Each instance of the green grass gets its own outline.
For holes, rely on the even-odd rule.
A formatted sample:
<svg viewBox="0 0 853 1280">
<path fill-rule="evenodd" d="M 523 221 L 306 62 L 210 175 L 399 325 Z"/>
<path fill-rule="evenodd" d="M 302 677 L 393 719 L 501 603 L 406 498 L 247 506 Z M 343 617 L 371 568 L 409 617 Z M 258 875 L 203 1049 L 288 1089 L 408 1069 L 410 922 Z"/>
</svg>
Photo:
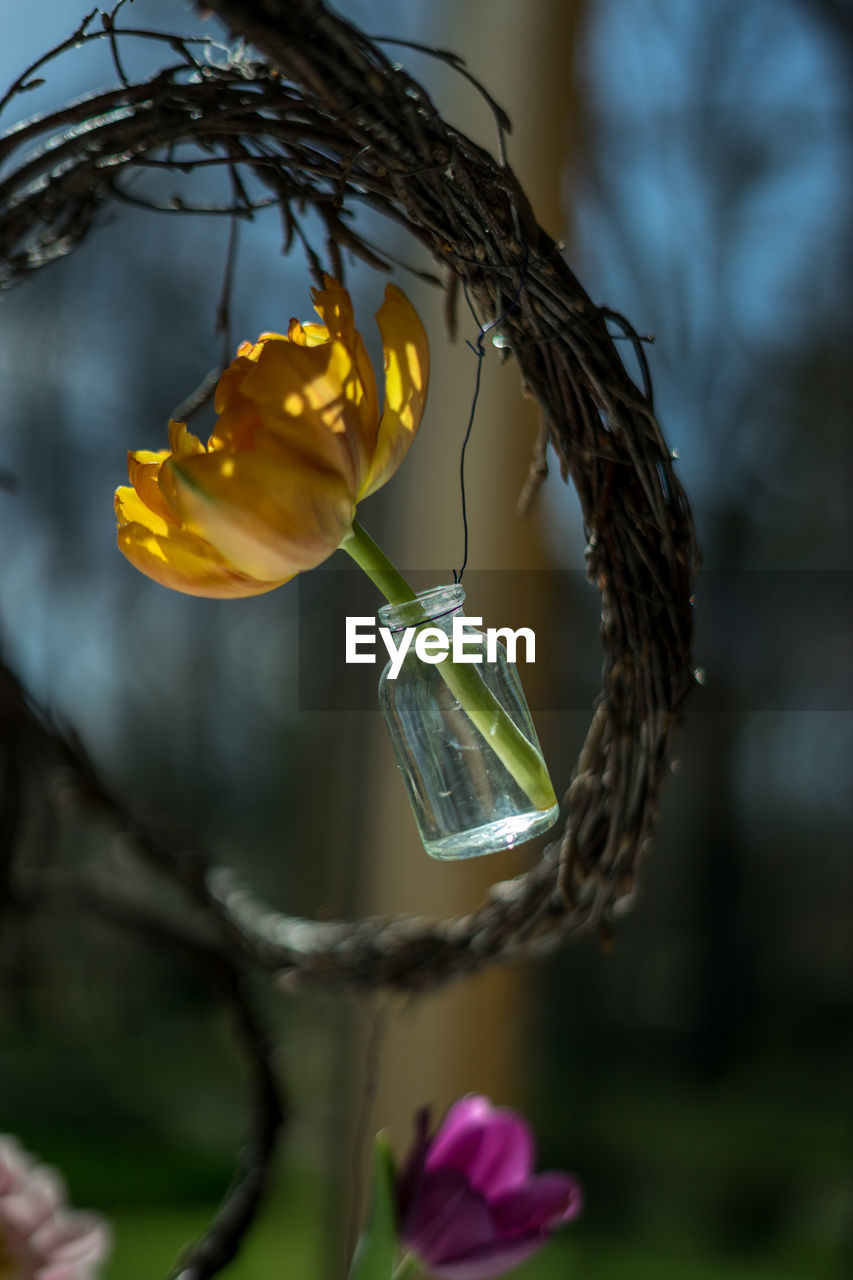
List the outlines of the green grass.
<svg viewBox="0 0 853 1280">
<path fill-rule="evenodd" d="M 105 1280 L 163 1280 L 169 1273 L 182 1248 L 196 1237 L 210 1219 L 212 1208 L 200 1207 L 196 1212 L 183 1209 L 147 1209 L 134 1212 L 126 1210 L 113 1215 L 115 1246 Z M 290 1214 L 283 1214 L 278 1221 L 269 1218 L 259 1224 L 249 1236 L 246 1245 L 226 1273 L 230 1280 L 272 1280 L 276 1277 L 311 1280 L 321 1275 L 320 1238 L 316 1221 L 306 1218 L 299 1219 Z"/>
<path fill-rule="evenodd" d="M 545 1247 L 542 1252 L 512 1274 L 519 1280 L 835 1280 L 843 1274 L 839 1263 L 817 1247 L 812 1254 L 761 1256 L 705 1255 L 697 1242 L 658 1239 L 638 1231 L 617 1242 L 571 1227 Z M 320 1280 L 324 1272 L 321 1242 L 322 1205 L 284 1198 L 257 1225 L 239 1256 L 224 1274 L 231 1280 Z M 158 1280 L 167 1276 L 182 1246 L 194 1238 L 207 1224 L 214 1207 L 200 1206 L 196 1209 L 145 1208 L 114 1213 L 115 1248 L 105 1280 Z"/>
<path fill-rule="evenodd" d="M 842 1274 L 837 1265 L 820 1256 L 741 1258 L 730 1256 L 707 1257 L 686 1243 L 680 1246 L 671 1241 L 659 1241 L 639 1235 L 621 1242 L 588 1236 L 578 1243 L 556 1239 L 539 1255 L 515 1273 L 516 1280 L 837 1280 Z"/>
<path fill-rule="evenodd" d="M 265 1209 L 251 1230 L 238 1256 L 225 1273 L 230 1280 L 312 1280 L 322 1274 L 322 1232 L 324 1213 L 319 1187 L 304 1179 L 289 1178 L 274 1190 Z M 148 1205 L 143 1207 L 119 1209 L 110 1213 L 114 1236 L 114 1247 L 104 1280 L 165 1280 L 183 1249 L 201 1234 L 215 1213 L 215 1204 L 206 1205 L 169 1207 Z"/>
</svg>

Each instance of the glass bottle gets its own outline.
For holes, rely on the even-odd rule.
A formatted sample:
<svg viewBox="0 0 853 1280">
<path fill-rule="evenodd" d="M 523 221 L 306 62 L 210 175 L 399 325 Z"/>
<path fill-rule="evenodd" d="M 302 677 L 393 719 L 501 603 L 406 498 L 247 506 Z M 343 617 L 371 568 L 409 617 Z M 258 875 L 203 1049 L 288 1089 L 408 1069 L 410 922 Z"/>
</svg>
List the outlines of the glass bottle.
<svg viewBox="0 0 853 1280">
<path fill-rule="evenodd" d="M 449 651 L 441 663 L 423 662 L 416 652 L 415 639 L 422 627 L 438 628 L 452 640 L 454 618 L 463 617 L 464 590 L 460 584 L 421 592 L 415 601 L 379 608 L 379 622 L 390 630 L 395 646 L 400 647 L 406 628 L 416 628 L 396 677 L 391 679 L 392 661 L 387 663 L 379 681 L 379 701 L 425 848 L 431 856 L 441 859 L 466 858 L 515 846 L 550 828 L 560 812 L 556 800 L 546 808 L 537 808 L 456 698 L 441 670 L 453 657 Z M 508 661 L 503 644 L 496 644 L 496 660 L 488 663 L 484 644 L 481 663 L 466 665 L 466 672 L 475 672 L 541 758 L 541 751 L 515 664 Z M 468 624 L 465 628 L 465 653 L 477 653 L 475 637 L 486 638 Z M 441 647 L 432 642 L 433 655 Z"/>
</svg>

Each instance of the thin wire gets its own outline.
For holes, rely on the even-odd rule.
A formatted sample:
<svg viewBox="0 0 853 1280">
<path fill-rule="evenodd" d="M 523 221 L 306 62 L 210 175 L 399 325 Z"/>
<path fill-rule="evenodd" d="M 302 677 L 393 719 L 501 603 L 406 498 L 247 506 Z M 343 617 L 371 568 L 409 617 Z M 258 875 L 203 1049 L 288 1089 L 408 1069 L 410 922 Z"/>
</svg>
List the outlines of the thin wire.
<svg viewBox="0 0 853 1280">
<path fill-rule="evenodd" d="M 409 626 L 413 625 L 420 626 L 430 622 L 435 621 L 455 613 L 460 606 L 457 604 L 450 608 L 439 613 L 426 616 L 419 620 L 413 624 L 408 624 Z M 390 630 L 390 635 L 395 635 L 406 630 L 408 626 L 404 625 Z"/>
<path fill-rule="evenodd" d="M 475 344 L 466 339 L 466 344 L 477 357 L 477 363 L 474 392 L 468 421 L 461 449 L 459 470 L 463 529 L 463 558 L 461 568 L 453 571 L 453 584 L 461 584 L 468 558 L 469 542 L 469 532 L 465 478 L 465 460 L 480 392 L 483 361 L 486 354 L 483 344 L 483 340 L 487 334 L 501 324 L 517 305 L 525 284 L 529 262 L 529 247 L 526 243 L 524 263 L 515 294 L 509 304 L 501 314 L 486 325 L 480 324 L 469 295 L 466 281 L 463 287 L 465 298 L 472 315 L 480 330 Z"/>
<path fill-rule="evenodd" d="M 231 312 L 231 300 L 237 256 L 239 231 L 237 208 L 231 212 L 229 231 L 221 290 L 216 311 L 214 329 L 215 333 L 222 336 L 223 343 L 222 348 L 221 366 L 223 370 L 227 367 L 232 357 Z"/>
<path fill-rule="evenodd" d="M 476 407 L 479 397 L 483 359 L 486 353 L 482 347 L 482 332 L 475 345 L 465 340 L 477 357 L 477 364 L 474 393 L 468 422 L 460 454 L 460 478 L 461 506 L 463 526 L 463 559 L 460 569 L 453 571 L 454 584 L 460 584 L 467 564 L 469 535 L 464 468 L 466 453 L 472 429 Z"/>
</svg>

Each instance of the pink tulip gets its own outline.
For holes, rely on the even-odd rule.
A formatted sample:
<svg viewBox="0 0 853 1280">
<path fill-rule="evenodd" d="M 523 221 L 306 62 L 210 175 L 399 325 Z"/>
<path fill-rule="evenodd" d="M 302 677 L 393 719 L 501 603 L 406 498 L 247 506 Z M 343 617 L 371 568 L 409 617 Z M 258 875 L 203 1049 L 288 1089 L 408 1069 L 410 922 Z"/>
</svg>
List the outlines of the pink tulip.
<svg viewBox="0 0 853 1280">
<path fill-rule="evenodd" d="M 452 1105 L 434 1137 L 427 1137 L 428 1113 L 425 1108 L 417 1117 L 415 1143 L 397 1182 L 398 1219 L 403 1243 L 437 1280 L 489 1280 L 513 1268 L 545 1244 L 552 1230 L 578 1216 L 582 1201 L 580 1186 L 572 1176 L 557 1171 L 533 1175 L 535 1148 L 531 1131 L 523 1117 L 508 1109 L 494 1108 L 484 1096 L 470 1095 Z"/>
<path fill-rule="evenodd" d="M 22 1149 L 14 1138 L 0 1135 L 0 1278 L 12 1280 L 94 1280 L 109 1247 L 109 1232 L 105 1223 L 94 1214 L 72 1212 L 66 1209 L 63 1184 L 58 1174 L 50 1168 L 38 1165 Z"/>
</svg>

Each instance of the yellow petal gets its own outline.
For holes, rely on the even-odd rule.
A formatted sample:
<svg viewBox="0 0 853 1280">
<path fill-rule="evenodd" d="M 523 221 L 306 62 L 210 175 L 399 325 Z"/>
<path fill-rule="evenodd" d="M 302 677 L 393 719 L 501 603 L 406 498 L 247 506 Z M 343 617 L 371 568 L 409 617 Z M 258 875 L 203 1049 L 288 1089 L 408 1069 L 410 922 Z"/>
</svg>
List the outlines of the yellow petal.
<svg viewBox="0 0 853 1280">
<path fill-rule="evenodd" d="M 312 347 L 329 341 L 329 333 L 326 326 L 314 323 L 307 323 L 298 325 L 300 344 Z M 296 338 L 289 334 L 291 341 L 296 341 Z"/>
<path fill-rule="evenodd" d="M 394 473 L 408 450 L 419 427 L 426 401 L 429 373 L 429 350 L 427 336 L 417 313 L 402 292 L 393 285 L 387 285 L 384 302 L 376 317 L 382 336 L 385 361 L 385 408 L 380 422 L 375 452 L 368 474 L 358 495 L 359 499 L 375 491 Z"/>
<path fill-rule="evenodd" d="M 341 342 L 350 354 L 357 379 L 362 391 L 363 398 L 360 402 L 363 427 L 369 438 L 372 454 L 378 427 L 378 397 L 374 371 L 362 338 L 356 329 L 350 295 L 333 277 L 326 275 L 324 290 L 312 290 L 312 297 L 316 310 L 324 322 L 323 326 L 303 325 L 307 345 L 312 346 L 320 341 L 320 335 L 325 327 L 332 342 Z"/>
<path fill-rule="evenodd" d="M 259 356 L 263 344 L 255 344 L 254 348 L 249 344 L 245 343 L 240 346 L 238 355 L 221 375 L 217 384 L 214 400 L 214 407 L 217 413 L 223 412 L 238 397 L 243 380 L 251 369 L 257 356 L 251 353 L 256 351 Z"/>
<path fill-rule="evenodd" d="M 208 451 L 225 450 L 234 452 L 252 448 L 254 433 L 263 423 L 257 407 L 239 393 L 232 396 L 229 403 L 220 413 L 208 443 Z"/>
<path fill-rule="evenodd" d="M 256 343 L 244 342 L 240 344 L 235 358 L 221 375 L 217 384 L 214 401 L 214 408 L 218 414 L 230 405 L 238 394 L 243 380 L 259 357 L 268 340 L 287 341 L 284 336 L 276 333 L 265 333 L 260 335 Z"/>
<path fill-rule="evenodd" d="M 368 470 L 375 446 L 377 423 L 371 388 L 361 377 L 352 352 L 339 340 L 310 348 L 282 341 L 267 343 L 257 363 L 243 381 L 240 391 L 240 400 L 252 402 L 262 426 L 272 432 L 278 432 L 306 458 L 318 457 L 344 477 L 353 495 L 358 491 Z M 221 433 L 221 420 L 210 441 L 213 449 L 229 439 Z M 328 436 L 340 436 L 336 446 Z M 295 437 L 301 433 L 302 443 L 297 446 Z"/>
<path fill-rule="evenodd" d="M 245 358 L 255 362 L 266 341 L 272 339 L 284 340 L 284 335 L 273 332 L 263 332 L 254 344 L 247 341 L 242 342 L 238 348 L 236 359 Z"/>
<path fill-rule="evenodd" d="M 324 289 L 312 289 L 311 294 L 314 307 L 327 329 L 331 339 L 342 339 L 350 346 L 355 329 L 352 302 L 349 294 L 333 276 L 324 275 Z"/>
<path fill-rule="evenodd" d="M 166 522 L 143 503 L 133 489 L 122 487 L 116 492 L 117 538 L 119 549 L 138 570 L 167 587 L 196 596 L 222 598 L 246 597 L 268 592 L 287 580 L 259 581 L 241 573 L 228 563 L 209 545 L 195 535 Z"/>
<path fill-rule="evenodd" d="M 131 484 L 145 505 L 151 510 L 167 521 L 175 523 L 175 518 L 168 506 L 158 485 L 158 477 L 162 462 L 170 455 L 167 450 L 156 452 L 145 450 L 141 450 L 128 453 L 128 473 Z"/>
<path fill-rule="evenodd" d="M 330 336 L 326 326 L 315 323 L 303 323 L 294 318 L 290 322 L 286 340 L 300 346 L 317 346 L 329 341 Z"/>
<path fill-rule="evenodd" d="M 341 476 L 351 494 L 355 494 L 367 464 L 366 458 L 360 453 L 357 433 L 331 430 L 309 409 L 304 392 L 293 392 L 286 396 L 283 409 L 265 407 L 263 412 L 246 397 L 240 396 L 220 415 L 209 443 L 209 451 L 231 454 L 255 450 L 271 454 L 288 463 L 295 458 L 324 472 L 334 472 Z"/>
<path fill-rule="evenodd" d="M 168 426 L 169 443 L 172 454 L 176 457 L 187 457 L 205 452 L 205 447 L 199 438 L 189 431 L 185 423 L 180 421 L 170 420 Z"/>
<path fill-rule="evenodd" d="M 158 536 L 167 537 L 169 532 L 169 521 L 153 510 L 144 502 L 135 489 L 127 486 L 120 486 L 115 492 L 115 512 L 119 525 L 127 523 L 139 523 Z"/>
<path fill-rule="evenodd" d="M 144 465 L 155 463 L 161 463 L 169 454 L 168 450 L 163 449 L 158 451 L 146 450 L 129 451 L 128 456 L 129 460 L 132 459 Z"/>
<path fill-rule="evenodd" d="M 274 426 L 260 426 L 254 430 L 252 438 L 253 447 L 258 453 L 281 461 L 284 466 L 291 467 L 296 463 L 308 477 L 315 472 L 320 476 L 333 475 L 340 479 L 353 507 L 360 477 L 365 467 L 365 461 L 358 451 L 358 440 L 352 432 L 334 433 L 322 428 L 310 428 L 310 415 L 303 414 L 289 419 L 285 415 L 276 419 Z"/>
<path fill-rule="evenodd" d="M 214 452 L 164 464 L 161 479 L 168 501 L 180 511 L 184 526 L 214 547 L 226 561 L 249 577 L 261 580 L 282 580 L 322 562 L 336 549 L 352 524 L 354 505 L 350 491 L 341 476 L 321 471 L 299 459 L 256 451 L 233 454 Z"/>
</svg>

